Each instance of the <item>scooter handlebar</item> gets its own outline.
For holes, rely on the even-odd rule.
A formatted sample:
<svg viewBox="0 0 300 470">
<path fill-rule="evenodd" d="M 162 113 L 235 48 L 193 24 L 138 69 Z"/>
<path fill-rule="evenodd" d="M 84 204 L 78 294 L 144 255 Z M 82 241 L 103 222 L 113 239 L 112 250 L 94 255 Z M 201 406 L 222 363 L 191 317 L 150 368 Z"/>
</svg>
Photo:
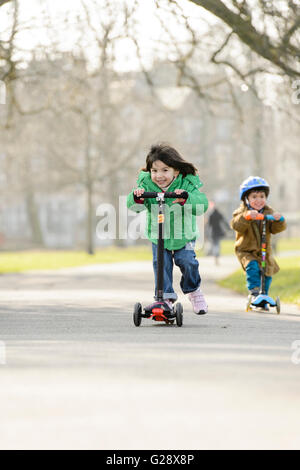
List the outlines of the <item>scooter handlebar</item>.
<svg viewBox="0 0 300 470">
<path fill-rule="evenodd" d="M 280 216 L 282 217 L 278 220 L 275 219 L 273 215 L 267 215 L 265 216 L 266 220 L 273 221 L 277 221 L 281 222 L 285 220 L 283 216 Z"/>
<path fill-rule="evenodd" d="M 164 193 L 164 197 L 167 198 L 175 198 L 188 199 L 188 192 L 184 191 L 182 193 L 178 194 L 174 192 L 168 192 Z"/>
<path fill-rule="evenodd" d="M 269 214 L 266 215 L 262 214 L 257 214 L 256 218 L 254 219 L 249 215 L 245 215 L 245 219 L 248 220 L 263 220 L 265 219 L 269 221 L 277 221 L 281 222 L 285 220 L 283 216 L 278 220 L 275 219 L 273 215 Z"/>
<path fill-rule="evenodd" d="M 166 192 L 162 194 L 164 194 L 164 198 L 175 198 L 187 199 L 188 197 L 188 192 L 185 191 L 180 194 L 174 193 L 176 192 Z M 155 198 L 161 193 L 157 192 L 144 192 L 140 197 L 136 196 L 134 196 L 138 199 L 151 198 Z"/>
</svg>

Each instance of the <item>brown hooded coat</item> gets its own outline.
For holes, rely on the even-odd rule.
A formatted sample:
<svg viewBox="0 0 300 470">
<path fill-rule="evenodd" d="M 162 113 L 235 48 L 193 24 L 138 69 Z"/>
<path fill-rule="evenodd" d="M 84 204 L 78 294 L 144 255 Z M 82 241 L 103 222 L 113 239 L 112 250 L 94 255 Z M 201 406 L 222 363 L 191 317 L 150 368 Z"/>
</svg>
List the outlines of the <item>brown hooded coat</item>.
<svg viewBox="0 0 300 470">
<path fill-rule="evenodd" d="M 244 270 L 245 270 L 250 261 L 257 260 L 261 266 L 261 241 L 262 225 L 261 221 L 249 220 L 251 221 L 246 220 L 244 216 L 248 210 L 247 206 L 242 202 L 240 206 L 233 214 L 233 218 L 231 222 L 232 229 L 236 231 L 236 236 L 235 249 L 236 255 L 240 262 Z M 271 233 L 272 234 L 280 233 L 286 229 L 286 221 L 267 221 L 267 238 L 266 271 L 266 276 L 271 276 L 275 274 L 279 271 L 279 267 L 272 255 Z M 274 211 L 271 207 L 266 205 L 263 212 L 265 215 L 274 213 Z"/>
</svg>

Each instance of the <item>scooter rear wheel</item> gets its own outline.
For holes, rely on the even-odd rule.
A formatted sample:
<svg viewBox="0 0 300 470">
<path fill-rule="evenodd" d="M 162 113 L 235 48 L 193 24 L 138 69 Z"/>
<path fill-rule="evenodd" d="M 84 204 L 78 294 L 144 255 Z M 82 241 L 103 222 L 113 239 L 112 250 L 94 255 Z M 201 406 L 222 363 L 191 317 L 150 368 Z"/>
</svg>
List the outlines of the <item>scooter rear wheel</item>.
<svg viewBox="0 0 300 470">
<path fill-rule="evenodd" d="M 176 303 L 175 308 L 176 319 L 176 323 L 178 327 L 181 327 L 183 323 L 183 308 L 181 303 Z"/>
<path fill-rule="evenodd" d="M 142 315 L 142 305 L 140 303 L 136 303 L 134 307 L 134 311 L 133 316 L 134 325 L 137 327 L 141 325 L 142 318 L 141 313 Z"/>
</svg>

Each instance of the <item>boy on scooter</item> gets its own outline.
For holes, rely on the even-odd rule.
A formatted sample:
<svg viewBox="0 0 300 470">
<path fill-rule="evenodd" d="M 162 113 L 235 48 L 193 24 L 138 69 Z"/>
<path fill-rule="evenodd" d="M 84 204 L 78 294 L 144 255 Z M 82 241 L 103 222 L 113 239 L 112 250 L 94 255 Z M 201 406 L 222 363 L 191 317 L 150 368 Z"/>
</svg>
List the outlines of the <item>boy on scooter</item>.
<svg viewBox="0 0 300 470">
<path fill-rule="evenodd" d="M 262 224 L 260 220 L 256 220 L 258 214 L 269 215 L 273 215 L 275 220 L 267 222 L 266 237 L 266 261 L 265 292 L 267 295 L 272 281 L 272 276 L 279 271 L 279 267 L 272 255 L 271 235 L 284 231 L 286 228 L 286 223 L 279 212 L 274 211 L 271 207 L 267 205 L 267 199 L 269 195 L 270 189 L 269 185 L 266 180 L 260 177 L 250 176 L 240 185 L 240 198 L 242 202 L 238 209 L 234 211 L 231 226 L 236 233 L 235 251 L 237 257 L 246 273 L 247 286 L 252 302 L 260 293 L 262 261 L 261 246 Z M 265 305 L 263 309 L 268 310 L 268 305 Z"/>
</svg>

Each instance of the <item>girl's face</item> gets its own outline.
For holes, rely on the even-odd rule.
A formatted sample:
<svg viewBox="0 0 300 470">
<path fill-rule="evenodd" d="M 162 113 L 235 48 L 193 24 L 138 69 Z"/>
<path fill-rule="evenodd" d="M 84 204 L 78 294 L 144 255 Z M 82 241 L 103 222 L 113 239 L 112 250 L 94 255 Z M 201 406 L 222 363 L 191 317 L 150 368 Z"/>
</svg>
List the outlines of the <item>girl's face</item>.
<svg viewBox="0 0 300 470">
<path fill-rule="evenodd" d="M 265 207 L 267 199 L 264 191 L 253 191 L 255 192 L 251 192 L 248 197 L 249 202 L 252 208 L 258 211 Z"/>
<path fill-rule="evenodd" d="M 153 162 L 151 170 L 151 180 L 161 188 L 164 188 L 169 186 L 172 182 L 178 175 L 180 171 L 168 166 L 160 160 L 157 160 Z"/>
</svg>

